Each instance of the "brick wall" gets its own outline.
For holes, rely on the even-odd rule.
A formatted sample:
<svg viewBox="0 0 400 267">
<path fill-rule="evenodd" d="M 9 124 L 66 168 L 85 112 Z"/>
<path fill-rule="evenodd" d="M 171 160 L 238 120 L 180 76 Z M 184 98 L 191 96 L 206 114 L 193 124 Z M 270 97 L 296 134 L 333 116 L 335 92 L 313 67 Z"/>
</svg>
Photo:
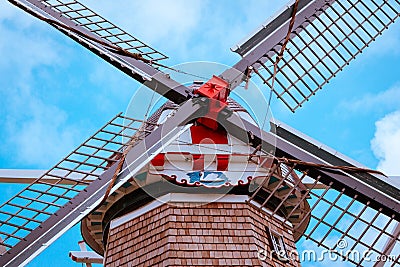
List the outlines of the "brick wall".
<svg viewBox="0 0 400 267">
<path fill-rule="evenodd" d="M 192 204 L 177 203 L 172 204 L 165 204 L 110 230 L 105 258 L 106 258 L 105 266 L 204 266 L 301 266 L 298 262 L 292 260 L 288 263 L 284 263 L 275 258 L 264 260 L 258 259 L 258 250 L 266 248 L 271 249 L 265 226 L 283 235 L 287 250 L 295 249 L 292 236 L 288 230 L 279 220 L 259 211 L 251 205 L 244 203 L 212 203 L 197 207 Z"/>
</svg>

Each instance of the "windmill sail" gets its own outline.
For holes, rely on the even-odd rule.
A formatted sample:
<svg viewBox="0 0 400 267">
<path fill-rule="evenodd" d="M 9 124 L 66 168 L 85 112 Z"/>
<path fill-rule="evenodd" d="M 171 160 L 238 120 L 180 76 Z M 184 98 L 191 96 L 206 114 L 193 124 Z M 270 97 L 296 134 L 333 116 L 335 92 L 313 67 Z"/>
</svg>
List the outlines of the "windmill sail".
<svg viewBox="0 0 400 267">
<path fill-rule="evenodd" d="M 109 183 L 117 169 L 114 163 L 120 160 L 121 153 L 130 141 L 135 137 L 135 145 L 126 156 L 127 165 L 121 171 L 111 193 L 117 189 L 134 175 L 155 156 L 162 147 L 177 138 L 181 132 L 187 129 L 186 123 L 200 110 L 201 106 L 189 101 L 176 110 L 177 115 L 170 119 L 150 133 L 143 127 L 139 127 L 143 122 L 119 114 L 69 155 L 38 179 L 0 207 L 0 236 L 3 240 L 0 245 L 5 247 L 7 252 L 0 256 L 0 266 L 7 266 L 24 265 L 43 250 L 66 231 L 78 222 L 101 203 Z M 49 183 L 41 181 L 49 176 L 59 178 L 59 182 Z M 72 185 L 64 185 L 63 180 L 71 181 Z M 64 175 L 60 175 L 60 171 L 64 171 Z"/>
<path fill-rule="evenodd" d="M 16 4 L 24 4 L 28 8 L 28 3 L 34 5 L 41 10 L 55 19 L 55 14 L 61 16 L 60 22 L 66 23 L 69 22 L 73 22 L 70 26 L 74 25 L 84 33 L 90 33 L 94 36 L 104 41 L 107 41 L 114 45 L 133 53 L 138 53 L 150 60 L 157 61 L 169 58 L 166 55 L 149 46 L 125 31 L 87 7 L 77 1 L 54 0 L 46 1 L 12 1 Z M 62 30 L 68 30 L 67 28 Z"/>
<path fill-rule="evenodd" d="M 391 179 L 383 176 L 379 177 L 373 174 L 358 172 L 352 172 L 346 184 L 342 184 L 325 176 L 308 176 L 307 172 L 313 172 L 305 166 L 297 166 L 301 171 L 302 182 L 308 186 L 308 202 L 311 208 L 307 212 L 311 218 L 305 231 L 298 227 L 293 231 L 302 231 L 303 240 L 310 240 L 314 242 L 316 251 L 327 250 L 334 254 L 334 257 L 358 266 L 399 266 L 400 240 L 400 192 Z M 279 125 L 275 124 L 277 135 L 312 154 L 335 166 L 352 166 L 364 168 L 362 165 L 281 123 Z M 358 188 L 357 181 L 368 184 L 369 190 Z M 372 190 L 379 193 L 380 197 L 371 195 Z M 293 216 L 293 212 L 289 211 L 286 216 Z M 288 192 L 284 197 L 289 197 L 293 193 Z M 374 200 L 379 198 L 378 203 Z"/>
<path fill-rule="evenodd" d="M 371 200 L 352 190 L 350 186 L 340 184 L 326 176 L 311 177 L 306 174 L 312 169 L 297 171 L 300 178 L 296 183 L 286 178 L 280 181 L 282 186 L 273 186 L 272 182 L 260 187 L 259 195 L 264 194 L 268 196 L 279 195 L 279 200 L 268 198 L 262 199 L 265 204 L 257 205 L 258 208 L 271 207 L 271 202 L 276 201 L 273 214 L 283 214 L 277 211 L 285 207 L 284 220 L 297 223 L 293 225 L 294 236 L 301 236 L 297 243 L 300 260 L 304 262 L 315 262 L 319 260 L 325 262 L 330 260 L 344 261 L 356 266 L 374 266 L 380 258 L 385 266 L 399 266 L 400 262 L 398 257 L 400 249 L 399 226 L 400 218 L 398 213 L 393 212 L 391 215 L 383 212 L 383 206 L 373 206 Z M 302 195 L 297 203 L 290 202 L 296 195 L 298 199 L 300 194 L 296 190 L 296 186 L 301 183 L 307 186 L 307 192 Z M 302 200 L 306 200 L 309 206 L 301 207 Z M 326 258 L 321 258 L 323 251 L 327 251 Z M 306 254 L 313 250 L 314 255 Z M 250 199 L 257 199 L 258 195 L 256 195 Z M 280 166 L 288 166 L 280 162 Z M 303 243 L 307 240 L 313 241 L 308 243 Z M 289 168 L 299 168 L 294 165 Z"/>
<path fill-rule="evenodd" d="M 117 160 L 118 156 L 124 148 L 125 144 L 129 141 L 129 133 L 138 130 L 142 123 L 142 121 L 132 119 L 118 114 L 93 135 L 52 168 L 8 201 L 0 206 L 0 214 L 1 218 L 0 225 L 1 246 L 4 246 L 8 251 L 22 241 L 43 223 L 52 215 L 60 211 L 61 208 L 89 186 L 94 181 Z M 5 265 L 5 263 L 3 259 L 7 252 L 0 259 Z"/>
<path fill-rule="evenodd" d="M 400 13 L 400 2 L 393 0 L 376 0 L 358 1 L 354 0 L 322 1 L 299 0 L 297 12 L 295 16 L 295 23 L 283 57 L 277 65 L 277 72 L 273 90 L 276 96 L 293 112 L 304 104 L 313 95 L 334 77 L 399 17 Z M 251 75 L 258 77 L 262 83 L 270 88 L 274 71 L 274 64 L 283 44 L 293 12 L 294 0 L 288 8 L 268 22 L 258 31 L 244 42 L 236 47 L 234 51 L 243 57 L 231 70 L 227 70 L 221 76 L 231 82 L 233 88 L 240 84 L 243 78 L 236 74 L 238 70 L 244 74 L 249 66 L 257 70 Z"/>
<path fill-rule="evenodd" d="M 250 201 L 255 200 L 257 208 L 261 209 L 265 207 L 277 215 L 284 217 L 285 222 L 292 222 L 294 237 L 302 236 L 298 242 L 312 240 L 316 247 L 309 248 L 316 253 L 321 252 L 317 258 L 300 258 L 305 261 L 317 261 L 323 250 L 327 251 L 332 254 L 334 258 L 351 263 L 357 266 L 374 266 L 384 261 L 385 266 L 399 266 L 400 238 L 400 190 L 387 178 L 383 179 L 362 170 L 352 171 L 352 167 L 362 168 L 360 164 L 318 143 L 289 127 L 280 125 L 272 125 L 277 129 L 276 133 L 262 131 L 255 126 L 233 115 L 223 122 L 228 132 L 242 141 L 251 140 L 252 147 L 262 146 L 267 156 L 271 144 L 276 144 L 275 156 L 277 160 L 277 169 L 281 169 L 281 175 L 277 175 L 272 170 L 266 178 L 261 178 L 254 183 L 259 186 L 252 195 Z M 299 187 L 302 183 L 308 188 L 299 191 Z M 305 199 L 309 205 L 301 206 Z M 341 170 L 334 166 L 344 166 Z M 303 255 L 307 256 L 307 251 Z"/>
<path fill-rule="evenodd" d="M 164 54 L 147 45 L 115 25 L 77 1 L 57 0 L 46 1 L 44 0 L 9 0 L 10 2 L 38 18 L 45 21 L 65 34 L 128 75 L 176 103 L 183 103 L 188 97 L 187 88 L 153 67 L 160 61 L 167 58 Z"/>
</svg>

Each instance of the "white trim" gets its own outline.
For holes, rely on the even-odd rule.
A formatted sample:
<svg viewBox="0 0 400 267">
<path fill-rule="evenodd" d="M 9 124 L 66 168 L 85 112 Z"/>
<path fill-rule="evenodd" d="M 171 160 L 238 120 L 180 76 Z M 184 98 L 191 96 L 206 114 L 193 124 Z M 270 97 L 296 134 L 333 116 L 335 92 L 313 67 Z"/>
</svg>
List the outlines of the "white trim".
<svg viewBox="0 0 400 267">
<path fill-rule="evenodd" d="M 123 224 L 140 216 L 156 208 L 157 208 L 166 203 L 169 202 L 170 194 L 167 194 L 153 201 L 138 209 L 111 221 L 110 225 L 110 229 L 113 229 Z"/>
<path fill-rule="evenodd" d="M 142 207 L 136 210 L 122 216 L 111 221 L 110 225 L 110 229 L 113 229 L 142 215 L 163 205 L 167 203 L 181 202 L 190 203 L 246 203 L 249 199 L 249 197 L 245 195 L 235 195 L 213 194 L 199 194 L 177 193 L 169 193 L 156 199 Z M 264 207 L 263 206 L 262 210 L 282 222 L 286 221 L 284 218 L 276 214 L 272 214 L 272 212 Z M 261 205 L 251 200 L 251 204 L 258 207 Z M 288 221 L 285 223 L 292 228 L 292 224 Z"/>
<path fill-rule="evenodd" d="M 104 258 L 100 255 L 93 251 L 71 251 L 69 252 L 69 256 L 74 262 L 81 263 L 86 263 L 103 264 L 104 262 Z"/>
</svg>

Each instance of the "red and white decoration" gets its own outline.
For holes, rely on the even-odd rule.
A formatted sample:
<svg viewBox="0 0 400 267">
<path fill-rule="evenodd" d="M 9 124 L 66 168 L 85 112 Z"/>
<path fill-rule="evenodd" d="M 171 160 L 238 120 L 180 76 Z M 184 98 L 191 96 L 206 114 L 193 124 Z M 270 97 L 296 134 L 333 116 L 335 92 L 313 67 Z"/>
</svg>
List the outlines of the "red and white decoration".
<svg viewBox="0 0 400 267">
<path fill-rule="evenodd" d="M 164 148 L 163 151 L 154 158 L 146 171 L 146 184 L 161 177 L 170 180 L 179 184 L 185 184 L 193 186 L 200 186 L 215 187 L 246 184 L 255 177 L 263 177 L 267 175 L 269 166 L 261 167 L 262 164 L 249 161 L 249 155 L 255 150 L 248 145 L 242 142 L 226 133 L 224 129 L 213 130 L 205 126 L 200 124 L 192 126 L 186 131 L 176 140 Z M 158 122 L 161 123 L 175 111 L 172 109 L 167 109 L 162 112 Z M 252 120 L 246 111 L 236 111 L 241 117 L 248 120 Z"/>
</svg>

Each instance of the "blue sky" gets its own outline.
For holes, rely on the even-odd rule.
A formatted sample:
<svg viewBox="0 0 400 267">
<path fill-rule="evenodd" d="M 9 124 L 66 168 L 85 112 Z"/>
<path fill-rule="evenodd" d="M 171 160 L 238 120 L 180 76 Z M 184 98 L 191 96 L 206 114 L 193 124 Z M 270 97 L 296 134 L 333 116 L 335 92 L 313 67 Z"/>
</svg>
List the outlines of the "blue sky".
<svg viewBox="0 0 400 267">
<path fill-rule="evenodd" d="M 48 169 L 118 112 L 125 110 L 132 96 L 141 85 L 44 23 L 33 18 L 5 1 L 1 1 L 0 7 L 0 137 L 2 141 L 0 152 L 0 168 Z M 391 175 L 399 175 L 400 142 L 400 23 L 392 26 L 368 49 L 294 114 L 277 101 L 273 101 L 272 108 L 274 117 L 371 168 L 381 168 Z M 155 1 L 101 1 L 87 0 L 81 1 L 135 36 L 170 56 L 169 65 L 195 61 L 210 61 L 232 66 L 239 58 L 228 49 L 238 42 L 284 5 L 286 1 L 218 1 L 187 1 L 181 0 Z M 77 266 L 67 258 L 68 250 L 78 250 L 79 229 L 75 227 L 35 259 L 29 266 L 42 266 L 50 263 L 54 266 Z M 10 197 L 22 188 L 17 185 L 0 185 L 4 193 L 0 200 Z"/>
</svg>

